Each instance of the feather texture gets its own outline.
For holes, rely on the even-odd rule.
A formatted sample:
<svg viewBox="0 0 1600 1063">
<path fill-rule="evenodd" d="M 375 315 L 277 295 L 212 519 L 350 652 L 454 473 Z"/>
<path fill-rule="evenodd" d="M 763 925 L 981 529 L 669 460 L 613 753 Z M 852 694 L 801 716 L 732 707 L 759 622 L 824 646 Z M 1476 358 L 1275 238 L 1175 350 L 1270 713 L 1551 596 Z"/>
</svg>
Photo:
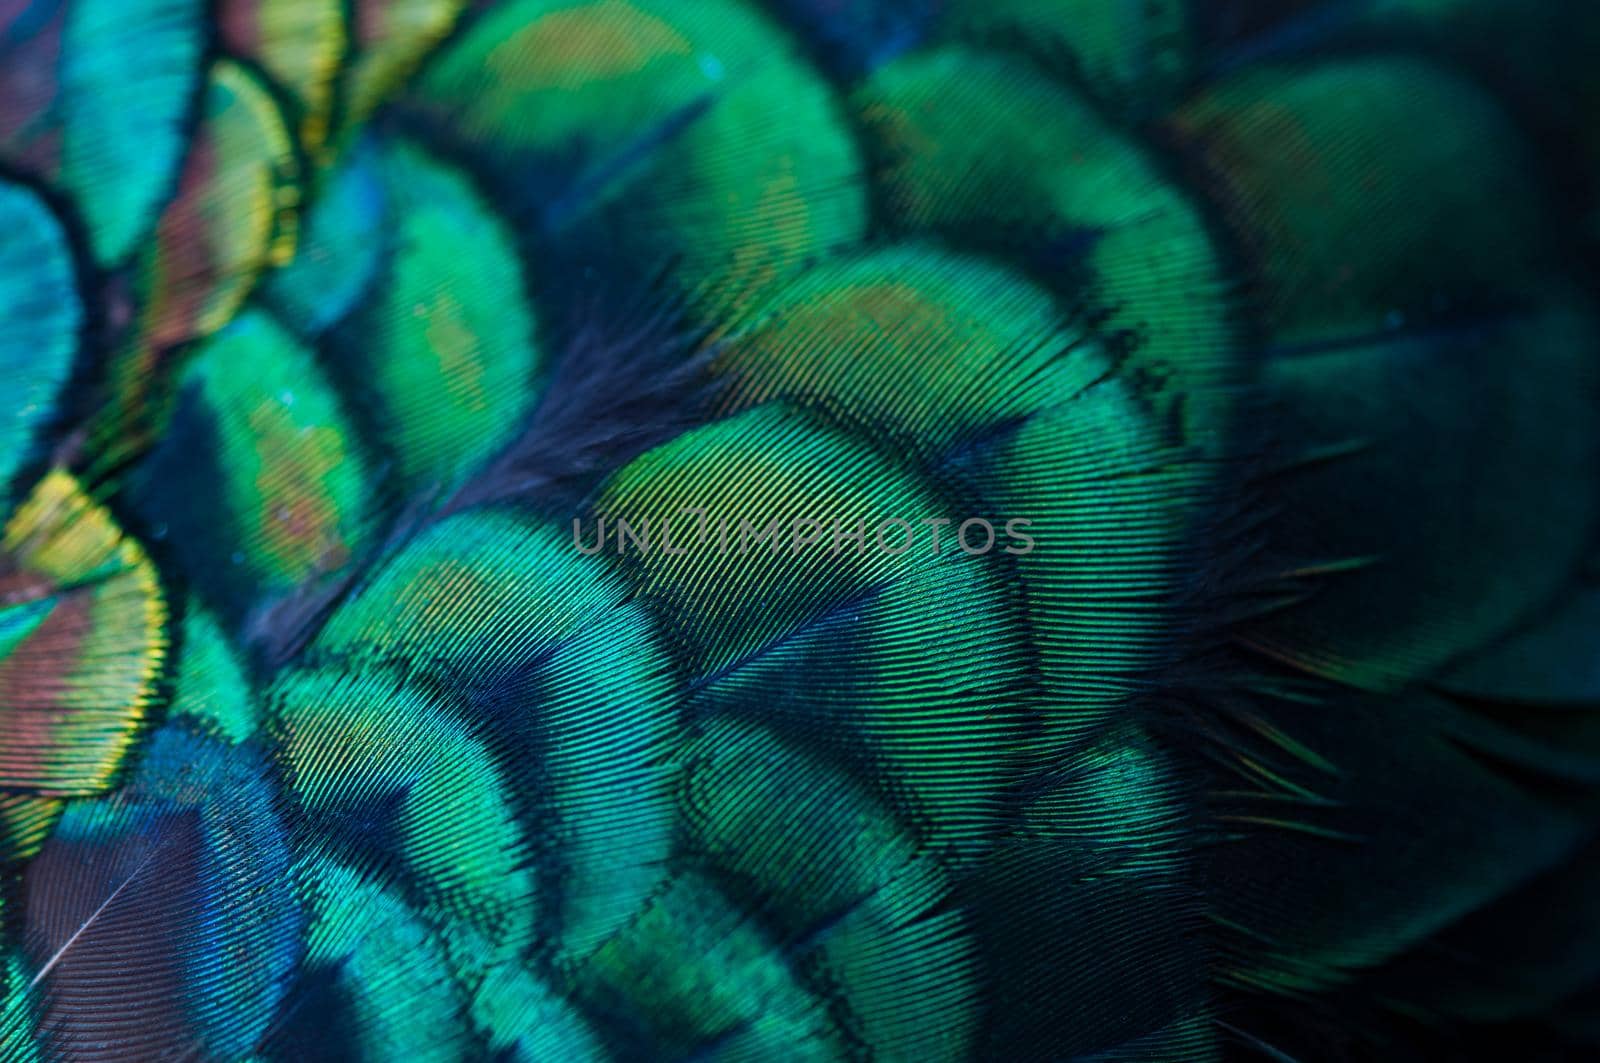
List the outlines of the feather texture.
<svg viewBox="0 0 1600 1063">
<path fill-rule="evenodd" d="M 1600 1049 L 1600 612 L 1600 277 L 1594 16 L 1553 0 L 1155 0 L 0 0 L 0 1060 L 1096 1060 L 1584 1058 Z"/>
</svg>

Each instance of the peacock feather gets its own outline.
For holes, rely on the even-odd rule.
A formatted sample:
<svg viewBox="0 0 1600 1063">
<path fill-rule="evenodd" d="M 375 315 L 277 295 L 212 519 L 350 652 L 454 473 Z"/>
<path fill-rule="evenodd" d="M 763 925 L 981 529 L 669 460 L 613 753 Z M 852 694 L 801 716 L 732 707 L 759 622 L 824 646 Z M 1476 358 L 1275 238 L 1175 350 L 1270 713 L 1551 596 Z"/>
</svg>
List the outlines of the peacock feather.
<svg viewBox="0 0 1600 1063">
<path fill-rule="evenodd" d="M 0 1060 L 1149 1061 L 1588 1058 L 1600 1055 L 1600 131 L 1600 6 L 1531 0 L 0 0 Z"/>
</svg>

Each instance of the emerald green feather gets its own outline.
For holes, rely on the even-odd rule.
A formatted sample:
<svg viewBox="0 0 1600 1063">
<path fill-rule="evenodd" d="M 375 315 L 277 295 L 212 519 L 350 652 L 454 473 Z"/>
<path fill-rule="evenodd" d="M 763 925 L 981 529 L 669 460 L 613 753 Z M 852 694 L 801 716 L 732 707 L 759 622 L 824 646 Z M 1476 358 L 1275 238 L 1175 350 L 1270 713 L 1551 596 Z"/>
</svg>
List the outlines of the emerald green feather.
<svg viewBox="0 0 1600 1063">
<path fill-rule="evenodd" d="M 1160 628 L 1188 564 L 1185 508 L 1205 501 L 1208 469 L 1185 454 L 1139 394 L 1115 376 L 1115 360 L 1093 333 L 1068 323 L 1048 293 L 985 261 L 918 246 L 903 246 L 818 267 L 783 290 L 726 342 L 712 366 L 727 380 L 722 406 L 731 411 L 780 398 L 826 410 L 867 438 L 891 440 L 936 477 L 953 480 L 967 491 L 961 518 L 949 517 L 932 503 L 883 502 L 885 514 L 907 520 L 951 518 L 950 549 L 965 517 L 982 516 L 1001 526 L 1018 519 L 1037 545 L 1023 553 L 1020 539 L 1003 548 L 1025 588 L 1031 632 L 1052 705 L 1047 717 L 1052 737 L 1089 732 L 1123 701 L 1141 673 L 1162 662 L 1166 637 Z M 767 502 L 770 515 L 813 516 L 794 503 Z M 917 530 L 920 552 L 932 549 L 930 532 Z"/>
<path fill-rule="evenodd" d="M 581 1013 L 573 1003 L 524 967 L 508 964 L 494 969 L 479 987 L 472 1001 L 472 1015 L 475 1025 L 483 1030 L 488 1050 L 511 1063 L 528 1063 L 553 1058 L 583 1063 L 601 1063 L 610 1058 L 593 1021 Z"/>
<path fill-rule="evenodd" d="M 335 837 L 334 848 L 357 867 L 388 862 L 427 903 L 481 933 L 490 949 L 510 953 L 531 943 L 539 900 L 539 884 L 528 866 L 529 844 L 490 748 L 471 735 L 449 708 L 445 699 L 385 668 L 358 672 L 303 671 L 282 677 L 267 694 L 271 722 L 289 789 L 315 825 Z M 463 851 L 463 838 L 473 839 L 471 853 Z"/>
<path fill-rule="evenodd" d="M 236 744 L 249 740 L 260 727 L 260 712 L 246 668 L 219 623 L 201 607 L 191 602 L 182 625 L 181 651 L 178 658 L 174 680 L 175 688 L 169 712 L 176 716 L 189 716 L 214 729 L 223 739 Z"/>
<path fill-rule="evenodd" d="M 319 1055 L 449 1061 L 459 1058 L 459 1026 L 468 1010 L 464 992 L 453 975 L 440 936 L 391 891 L 357 869 L 322 855 L 301 860 L 294 870 L 296 885 L 307 902 L 306 969 L 287 1021 L 268 1041 L 267 1057 L 286 1061 Z"/>
<path fill-rule="evenodd" d="M 431 123 L 482 146 L 482 166 L 551 244 L 582 260 L 604 248 L 607 265 L 644 279 L 670 265 L 685 292 L 715 309 L 726 308 L 794 271 L 810 257 L 859 240 L 866 222 L 855 146 L 825 83 L 799 56 L 781 31 L 750 6 L 730 0 L 515 0 L 477 19 L 428 69 L 408 100 Z"/>
<path fill-rule="evenodd" d="M 393 461 L 395 477 L 407 490 L 450 488 L 512 436 L 528 409 L 545 362 L 534 315 L 527 304 L 523 268 L 502 220 L 487 206 L 464 174 L 408 142 L 387 145 L 376 165 L 382 177 L 389 256 L 368 297 L 330 347 L 335 367 Z M 350 282 L 357 283 L 365 260 L 356 260 Z M 474 250 L 463 256 L 463 244 Z"/>
<path fill-rule="evenodd" d="M 134 479 L 138 509 L 184 561 L 187 573 L 221 613 L 236 621 L 253 604 L 290 593 L 298 587 L 342 571 L 360 555 L 378 514 L 370 459 L 316 356 L 269 314 L 251 308 L 202 345 L 186 363 L 169 429 Z M 240 364 L 252 367 L 248 376 L 237 371 Z"/>
<path fill-rule="evenodd" d="M 579 974 L 578 997 L 621 1044 L 621 1054 L 689 1054 L 700 1044 L 717 1045 L 726 1058 L 753 1060 L 784 1054 L 807 1061 L 845 1059 L 846 1046 L 822 995 L 805 985 L 780 948 L 752 913 L 730 904 L 705 877 L 688 873 L 649 900 L 642 913 L 588 962 Z"/>
<path fill-rule="evenodd" d="M 1446 69 L 1410 55 L 1373 55 L 1250 68 L 1200 94 L 1177 111 L 1172 122 L 1220 182 L 1216 191 L 1258 276 L 1264 324 L 1273 347 L 1326 343 L 1430 316 L 1534 281 L 1550 250 L 1549 220 L 1527 178 L 1534 159 L 1500 101 Z"/>
<path fill-rule="evenodd" d="M 942 34 L 960 39 L 976 39 L 994 47 L 1019 51 L 1058 64 L 1104 95 L 1113 105 L 1145 112 L 1169 102 L 1192 72 L 1195 61 L 1194 14 L 1182 0 L 1148 0 L 1134 5 L 1108 0 L 947 0 L 939 6 L 937 25 Z"/>
<path fill-rule="evenodd" d="M 661 878 L 673 828 L 667 744 L 675 717 L 671 671 L 642 608 L 626 601 L 626 586 L 598 563 L 575 552 L 567 531 L 495 511 L 479 511 L 444 520 L 408 545 L 336 614 L 307 653 L 310 660 L 365 673 L 403 672 L 456 694 L 456 716 L 500 757 L 517 782 L 514 804 L 541 844 L 561 853 L 558 870 L 552 870 L 550 908 L 560 939 L 549 946 L 563 956 L 582 957 L 626 919 Z M 597 716 L 588 709 L 595 701 L 617 708 Z"/>
<path fill-rule="evenodd" d="M 1206 221 L 1186 191 L 1170 180 L 1157 153 L 1101 115 L 1089 101 L 1020 60 L 951 46 L 906 56 L 881 68 L 852 95 L 852 105 L 872 145 L 879 195 L 889 225 L 901 232 L 936 231 L 959 245 L 1008 256 L 1100 320 L 1102 330 L 1127 334 L 1132 344 L 1123 373 L 1146 383 L 1158 415 L 1181 423 L 1187 443 L 1210 456 L 1222 455 L 1230 445 L 1230 389 L 1243 381 L 1243 352 L 1228 269 Z"/>
<path fill-rule="evenodd" d="M 844 1024 L 874 1053 L 892 1057 L 914 1054 L 935 1059 L 962 1058 L 973 1046 L 978 1020 L 978 969 L 975 944 L 959 911 L 942 910 L 953 899 L 955 878 L 938 848 L 919 843 L 908 826 L 896 820 L 878 787 L 858 782 L 756 723 L 724 718 L 707 727 L 686 752 L 686 808 L 693 849 L 730 880 L 743 903 L 768 910 L 768 919 L 813 950 L 810 962 L 837 996 L 834 1008 L 849 1015 Z"/>
<path fill-rule="evenodd" d="M 822 419 L 771 404 L 686 434 L 626 466 L 605 486 L 595 518 L 612 523 L 619 555 L 629 548 L 618 520 L 636 529 L 677 527 L 679 554 L 659 548 L 636 558 L 640 591 L 684 659 L 697 712 L 762 718 L 832 747 L 834 757 L 865 762 L 899 780 L 933 835 L 960 847 L 973 846 L 995 829 L 1000 792 L 1014 774 L 1019 742 L 1039 727 L 1026 641 L 990 639 L 995 631 L 1021 629 L 1016 588 L 993 556 L 971 556 L 947 543 L 938 554 L 927 544 L 898 552 L 854 547 L 837 536 L 862 525 L 870 537 L 889 518 L 917 522 L 945 511 L 933 486 Z M 827 530 L 819 542 L 795 549 L 794 521 L 813 520 Z M 714 516 L 703 537 L 692 533 L 695 506 Z M 974 742 L 995 750 L 981 761 L 967 755 Z M 930 638 L 942 646 L 938 657 L 925 656 Z M 852 646 L 850 658 L 839 658 L 838 645 Z"/>
</svg>

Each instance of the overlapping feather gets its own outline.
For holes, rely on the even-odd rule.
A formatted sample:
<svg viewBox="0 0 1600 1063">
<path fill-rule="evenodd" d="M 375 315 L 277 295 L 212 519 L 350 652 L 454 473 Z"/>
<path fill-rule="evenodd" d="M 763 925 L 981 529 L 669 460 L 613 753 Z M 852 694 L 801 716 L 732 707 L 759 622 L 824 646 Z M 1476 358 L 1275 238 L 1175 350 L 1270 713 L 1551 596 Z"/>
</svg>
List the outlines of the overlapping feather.
<svg viewBox="0 0 1600 1063">
<path fill-rule="evenodd" d="M 1322 1015 L 1344 1016 L 1362 1046 L 1393 1049 L 1408 1016 L 1446 1024 L 1545 1020 L 1567 1046 L 1595 1043 L 1594 876 L 1600 361 L 1590 232 L 1564 218 L 1600 190 L 1593 166 L 1541 185 L 1553 144 L 1591 152 L 1596 140 L 1561 112 L 1597 92 L 1542 3 L 1215 4 L 1182 3 L 745 0 L 224 0 L 40 0 L 0 6 L 0 500 L 0 1058 L 433 1059 L 1214 1059 L 1226 1052 L 1318 1053 Z M 1513 30 L 1524 95 L 1483 72 L 1477 25 Z M 963 549 L 954 529 L 974 517 L 1030 529 L 1032 549 Z M 910 527 L 906 550 L 879 541 L 885 521 Z"/>
</svg>

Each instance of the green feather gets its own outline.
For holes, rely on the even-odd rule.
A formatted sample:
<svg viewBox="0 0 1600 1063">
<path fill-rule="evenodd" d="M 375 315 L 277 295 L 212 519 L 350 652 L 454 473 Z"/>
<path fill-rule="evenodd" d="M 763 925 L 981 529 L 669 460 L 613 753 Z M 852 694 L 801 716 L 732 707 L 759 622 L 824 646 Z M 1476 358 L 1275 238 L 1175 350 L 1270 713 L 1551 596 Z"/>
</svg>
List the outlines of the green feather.
<svg viewBox="0 0 1600 1063">
<path fill-rule="evenodd" d="M 509 201 L 523 203 L 557 245 L 580 257 L 605 246 L 607 261 L 640 278 L 671 265 L 683 290 L 705 304 L 706 312 L 727 308 L 793 272 L 809 258 L 860 238 L 866 221 L 855 146 L 823 80 L 800 59 L 782 33 L 748 5 L 727 0 L 596 0 L 516 0 L 480 18 L 430 66 L 408 99 L 418 113 L 482 147 L 484 168 L 496 176 Z M 541 170 L 553 174 L 528 186 L 527 175 Z"/>
<path fill-rule="evenodd" d="M 953 897 L 953 878 L 936 848 L 919 843 L 907 825 L 897 822 L 879 785 L 859 782 L 776 736 L 771 730 L 746 721 L 720 719 L 705 728 L 683 755 L 686 761 L 685 806 L 694 851 L 732 881 L 738 896 L 808 948 L 806 961 L 837 996 L 833 1009 L 846 1015 L 845 1026 L 876 1055 L 961 1059 L 973 1046 L 978 1019 L 978 973 L 974 943 L 958 910 L 940 911 Z"/>
<path fill-rule="evenodd" d="M 182 648 L 178 660 L 175 678 L 176 686 L 169 712 L 202 721 L 230 743 L 241 743 L 255 735 L 262 721 L 250 680 L 241 661 L 217 621 L 200 607 L 190 604 L 182 625 Z"/>
<path fill-rule="evenodd" d="M 1249 641 L 1274 657 L 1367 689 L 1388 690 L 1435 672 L 1540 614 L 1577 571 L 1600 511 L 1600 373 L 1592 354 L 1600 337 L 1593 311 L 1581 300 L 1556 296 L 1540 306 L 1479 324 L 1372 336 L 1271 362 L 1267 383 L 1282 405 L 1286 452 L 1305 457 L 1282 477 L 1280 543 L 1269 560 L 1290 573 L 1322 563 L 1360 558 L 1360 566 L 1296 581 L 1301 600 L 1251 626 Z"/>
<path fill-rule="evenodd" d="M 944 36 L 978 40 L 989 46 L 1024 52 L 1064 67 L 1105 96 L 1114 105 L 1146 111 L 1169 101 L 1191 73 L 1195 62 L 1194 15 L 1181 0 L 1147 0 L 1133 5 L 1113 0 L 946 0 L 938 6 L 938 28 Z"/>
<path fill-rule="evenodd" d="M 445 699 L 382 669 L 349 673 L 302 671 L 283 676 L 267 694 L 272 728 L 290 791 L 313 821 L 335 836 L 345 862 L 392 862 L 408 886 L 449 919 L 459 919 L 482 935 L 489 950 L 510 953 L 531 943 L 539 900 L 539 884 L 528 866 L 529 840 L 518 819 L 491 750 L 472 736 L 450 710 Z"/>
<path fill-rule="evenodd" d="M 1372 332 L 1508 290 L 1525 290 L 1550 252 L 1549 220 L 1527 177 L 1535 162 L 1501 104 L 1476 86 L 1418 57 L 1375 55 L 1251 68 L 1210 88 L 1178 110 L 1171 122 L 1219 181 L 1216 191 L 1258 276 L 1262 317 L 1275 346 L 1311 345 Z"/>
<path fill-rule="evenodd" d="M 135 478 L 136 505 L 184 561 L 186 571 L 224 615 L 235 620 L 253 605 L 341 571 L 359 556 L 376 519 L 377 504 L 371 492 L 370 460 L 316 357 L 268 314 L 251 308 L 198 348 L 180 377 L 178 399 L 166 434 Z"/>
<path fill-rule="evenodd" d="M 1134 342 L 1123 373 L 1146 382 L 1158 415 L 1179 422 L 1188 443 L 1213 458 L 1227 452 L 1232 406 L 1225 390 L 1242 382 L 1242 354 L 1228 270 L 1203 216 L 1152 150 L 1102 116 L 1089 102 L 1020 60 L 949 46 L 904 57 L 881 68 L 852 95 L 852 104 L 873 145 L 880 202 L 892 227 L 902 232 L 937 231 L 958 244 L 1012 258 L 1097 318 L 1103 330 L 1128 333 Z"/>
<path fill-rule="evenodd" d="M 373 1059 L 398 1058 L 445 1063 L 461 1058 L 461 1027 L 468 1007 L 464 991 L 451 972 L 445 949 L 438 936 L 395 894 L 354 869 L 324 856 L 305 858 L 295 868 L 296 881 L 307 903 L 306 966 L 334 988 L 323 991 L 345 1005 L 329 1015 L 326 1001 L 310 997 L 289 1002 L 299 1009 L 269 1043 L 269 1057 L 286 1061 L 328 1052 L 330 1047 Z"/>
<path fill-rule="evenodd" d="M 870 537 L 888 519 L 916 522 L 942 515 L 946 507 L 928 483 L 819 418 L 771 404 L 686 434 L 626 466 L 604 487 L 595 516 L 612 524 L 618 553 L 627 554 L 627 536 L 615 523 L 656 531 L 658 548 L 636 559 L 640 591 L 683 658 L 697 711 L 760 716 L 830 745 L 838 758 L 863 758 L 900 780 L 935 835 L 956 846 L 972 846 L 994 827 L 1000 792 L 1015 769 L 1018 744 L 1039 727 L 1028 668 L 1030 646 L 1019 639 L 991 639 L 995 632 L 1021 630 L 1016 590 L 995 557 L 971 556 L 947 543 L 937 555 L 929 542 L 897 553 L 852 545 L 835 535 L 863 526 Z M 794 549 L 794 521 L 817 521 L 824 530 L 818 543 Z M 703 537 L 693 535 L 692 507 L 702 507 L 710 522 Z M 678 554 L 659 546 L 667 526 L 676 527 Z M 763 542 L 739 534 L 747 528 L 775 532 Z M 969 756 L 975 742 L 995 751 L 981 760 Z M 926 655 L 931 639 L 942 647 L 938 656 Z"/>
<path fill-rule="evenodd" d="M 473 468 L 509 440 L 531 405 L 544 363 L 535 318 L 526 301 L 524 270 L 501 219 L 490 209 L 462 173 L 405 141 L 387 145 L 377 163 L 383 183 L 390 253 L 385 269 L 373 283 L 369 296 L 331 346 L 338 373 L 393 460 L 395 477 L 408 490 L 443 489 L 458 483 Z M 360 258 L 352 264 L 359 273 L 366 265 Z"/>
</svg>

